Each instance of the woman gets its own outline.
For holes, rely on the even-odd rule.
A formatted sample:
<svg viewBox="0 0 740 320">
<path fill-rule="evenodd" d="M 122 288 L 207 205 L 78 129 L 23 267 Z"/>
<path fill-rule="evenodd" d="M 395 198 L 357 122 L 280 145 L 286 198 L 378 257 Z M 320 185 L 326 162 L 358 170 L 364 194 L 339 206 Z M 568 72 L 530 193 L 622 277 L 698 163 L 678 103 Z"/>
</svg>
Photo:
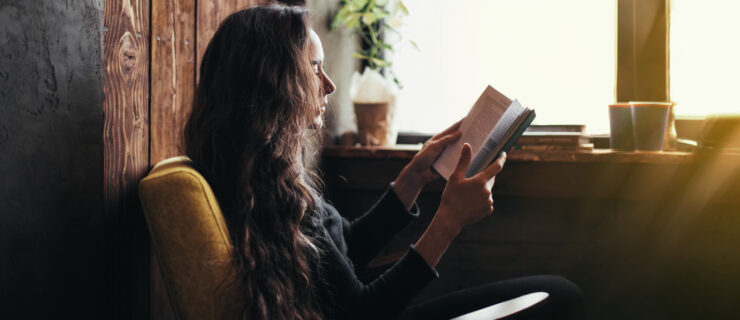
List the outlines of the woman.
<svg viewBox="0 0 740 320">
<path fill-rule="evenodd" d="M 305 8 L 272 5 L 238 11 L 224 20 L 210 42 L 203 57 L 191 115 L 185 128 L 186 153 L 213 188 L 222 207 L 237 253 L 236 259 L 243 273 L 240 277 L 247 299 L 244 315 L 247 319 L 346 319 L 431 318 L 430 314 L 449 318 L 531 292 L 551 290 L 550 297 L 530 310 L 563 316 L 572 311 L 557 300 L 579 295 L 577 288 L 560 278 L 550 277 L 524 279 L 512 284 L 492 284 L 471 294 L 459 293 L 451 297 L 444 311 L 435 305 L 408 307 L 409 303 L 426 284 L 438 276 L 434 268 L 449 244 L 464 227 L 492 213 L 491 182 L 504 165 L 505 155 L 476 177 L 468 179 L 463 176 L 471 157 L 470 146 L 464 147 L 458 167 L 445 188 L 439 209 L 425 233 L 402 259 L 369 283 L 362 283 L 356 276 L 393 236 L 419 213 L 414 201 L 424 185 L 438 176 L 429 167 L 445 146 L 459 138 L 458 123 L 431 139 L 403 170 L 372 209 L 351 223 L 342 218 L 318 193 L 320 182 L 313 169 L 327 97 L 336 88 L 323 70 L 323 51 L 320 40 L 310 26 Z M 452 303 L 461 298 L 467 302 Z"/>
</svg>

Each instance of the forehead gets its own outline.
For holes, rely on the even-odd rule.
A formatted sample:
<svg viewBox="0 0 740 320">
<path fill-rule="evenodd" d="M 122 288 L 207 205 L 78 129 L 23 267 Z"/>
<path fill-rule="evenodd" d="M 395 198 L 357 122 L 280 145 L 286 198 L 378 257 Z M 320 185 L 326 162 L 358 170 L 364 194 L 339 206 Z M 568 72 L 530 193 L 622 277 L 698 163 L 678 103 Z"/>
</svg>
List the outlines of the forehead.
<svg viewBox="0 0 740 320">
<path fill-rule="evenodd" d="M 312 61 L 313 60 L 323 61 L 324 57 L 324 54 L 322 45 L 318 35 L 313 29 L 309 29 L 309 49 Z"/>
</svg>

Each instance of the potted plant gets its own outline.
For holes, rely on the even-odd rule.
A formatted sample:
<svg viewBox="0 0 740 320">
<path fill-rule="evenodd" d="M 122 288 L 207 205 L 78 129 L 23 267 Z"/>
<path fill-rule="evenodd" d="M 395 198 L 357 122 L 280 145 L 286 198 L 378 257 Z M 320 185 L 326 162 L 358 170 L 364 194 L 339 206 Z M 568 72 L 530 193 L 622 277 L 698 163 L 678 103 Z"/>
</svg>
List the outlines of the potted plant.
<svg viewBox="0 0 740 320">
<path fill-rule="evenodd" d="M 362 60 L 363 74 L 353 73 L 350 95 L 353 100 L 357 124 L 359 142 L 366 146 L 387 146 L 395 144 L 397 132 L 394 123 L 394 113 L 396 100 L 400 87 L 400 83 L 391 68 L 392 63 L 385 59 L 385 53 L 393 51 L 393 44 L 385 40 L 384 34 L 391 32 L 398 34 L 396 29 L 401 23 L 401 19 L 409 14 L 401 0 L 342 0 L 340 7 L 332 23 L 332 30 L 342 27 L 349 29 L 358 36 L 361 42 L 361 51 L 353 53 L 354 57 Z"/>
</svg>

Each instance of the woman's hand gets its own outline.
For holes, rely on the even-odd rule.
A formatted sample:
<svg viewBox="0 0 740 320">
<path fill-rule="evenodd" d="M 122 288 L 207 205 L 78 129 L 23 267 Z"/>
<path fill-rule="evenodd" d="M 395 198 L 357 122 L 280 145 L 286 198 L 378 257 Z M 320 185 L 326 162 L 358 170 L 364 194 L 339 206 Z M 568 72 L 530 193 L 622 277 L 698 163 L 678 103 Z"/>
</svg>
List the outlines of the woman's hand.
<svg viewBox="0 0 740 320">
<path fill-rule="evenodd" d="M 435 268 L 444 253 L 450 244 L 464 227 L 480 220 L 493 212 L 493 202 L 491 194 L 492 183 L 495 176 L 504 166 L 506 154 L 502 153 L 498 160 L 483 171 L 470 178 L 465 178 L 465 173 L 470 163 L 472 156 L 472 149 L 468 143 L 463 145 L 461 156 L 455 171 L 451 175 L 443 193 L 439 209 L 424 233 L 416 243 L 415 249 L 423 257 L 430 267 Z"/>
<path fill-rule="evenodd" d="M 462 121 L 462 119 L 448 128 L 434 136 L 424 143 L 421 149 L 413 158 L 407 166 L 408 170 L 419 176 L 424 184 L 428 183 L 440 177 L 431 167 L 435 160 L 448 145 L 458 140 L 462 134 L 459 129 Z"/>
<path fill-rule="evenodd" d="M 474 223 L 491 214 L 494 210 L 491 190 L 493 179 L 503 168 L 506 158 L 506 153 L 502 153 L 498 159 L 483 171 L 470 178 L 465 178 L 465 173 L 470 163 L 472 156 L 472 148 L 466 143 L 463 147 L 458 165 L 451 175 L 443 192 L 438 213 L 440 219 L 449 228 L 451 233 L 459 233 L 464 227 Z"/>
<path fill-rule="evenodd" d="M 415 155 L 408 165 L 404 167 L 394 183 L 393 188 L 399 199 L 403 202 L 408 210 L 412 205 L 424 186 L 428 183 L 440 177 L 431 167 L 435 160 L 444 149 L 448 145 L 460 138 L 462 134 L 459 130 L 462 119 L 447 129 L 428 140 L 423 146 L 421 150 Z"/>
</svg>

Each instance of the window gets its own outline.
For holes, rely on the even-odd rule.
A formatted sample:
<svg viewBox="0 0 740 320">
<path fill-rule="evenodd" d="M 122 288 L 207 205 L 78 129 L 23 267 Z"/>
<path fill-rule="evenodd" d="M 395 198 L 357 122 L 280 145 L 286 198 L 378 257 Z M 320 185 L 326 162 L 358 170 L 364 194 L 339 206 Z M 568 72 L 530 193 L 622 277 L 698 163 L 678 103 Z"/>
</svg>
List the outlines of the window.
<svg viewBox="0 0 740 320">
<path fill-rule="evenodd" d="M 671 98 L 676 104 L 676 113 L 680 115 L 703 116 L 714 113 L 738 113 L 740 109 L 736 94 L 740 88 L 740 34 L 740 20 L 736 17 L 740 9 L 740 2 L 732 0 L 671 0 L 670 45 L 670 86 Z"/>
<path fill-rule="evenodd" d="M 609 131 L 607 105 L 614 102 L 616 5 L 614 1 L 574 0 L 471 0 L 441 3 L 424 0 L 403 0 L 411 13 L 401 31 L 406 39 L 415 40 L 421 52 L 402 42 L 393 59 L 395 72 L 404 85 L 398 104 L 399 130 L 429 133 L 439 132 L 455 120 L 464 116 L 486 86 L 490 84 L 511 98 L 537 110 L 538 116 L 534 123 L 559 124 L 585 123 L 589 133 L 605 133 Z"/>
</svg>

